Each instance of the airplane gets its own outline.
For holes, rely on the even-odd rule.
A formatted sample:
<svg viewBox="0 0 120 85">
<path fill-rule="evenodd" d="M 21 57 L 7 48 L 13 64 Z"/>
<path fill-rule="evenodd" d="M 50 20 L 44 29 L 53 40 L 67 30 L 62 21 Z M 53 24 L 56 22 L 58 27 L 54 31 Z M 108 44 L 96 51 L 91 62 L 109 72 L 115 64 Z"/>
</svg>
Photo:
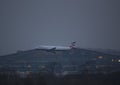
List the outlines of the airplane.
<svg viewBox="0 0 120 85">
<path fill-rule="evenodd" d="M 39 49 L 44 50 L 48 52 L 56 53 L 54 52 L 57 50 L 70 50 L 76 48 L 76 44 L 75 46 L 76 42 L 72 42 L 70 46 L 51 46 L 43 45 L 39 46 Z"/>
</svg>

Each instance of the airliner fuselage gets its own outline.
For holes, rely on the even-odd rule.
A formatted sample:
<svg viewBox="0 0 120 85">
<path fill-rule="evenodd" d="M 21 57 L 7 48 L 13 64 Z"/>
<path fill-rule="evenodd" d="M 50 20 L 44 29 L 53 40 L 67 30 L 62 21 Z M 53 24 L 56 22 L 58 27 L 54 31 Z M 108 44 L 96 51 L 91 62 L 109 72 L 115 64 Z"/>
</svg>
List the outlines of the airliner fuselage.
<svg viewBox="0 0 120 85">
<path fill-rule="evenodd" d="M 55 50 L 70 50 L 71 48 L 71 47 L 59 46 L 49 46 L 44 45 L 40 46 L 40 49 L 45 49 L 49 50 L 55 48 Z"/>
</svg>

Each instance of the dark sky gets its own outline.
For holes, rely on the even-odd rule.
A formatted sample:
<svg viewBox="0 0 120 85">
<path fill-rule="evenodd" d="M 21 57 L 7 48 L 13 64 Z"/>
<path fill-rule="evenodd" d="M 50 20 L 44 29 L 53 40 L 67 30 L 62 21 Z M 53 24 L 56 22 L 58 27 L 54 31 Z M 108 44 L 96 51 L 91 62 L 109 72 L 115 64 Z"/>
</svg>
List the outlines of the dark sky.
<svg viewBox="0 0 120 85">
<path fill-rule="evenodd" d="M 32 49 L 40 46 L 41 45 L 65 45 L 65 46 L 69 45 L 69 43 L 73 41 L 77 41 L 77 46 L 84 48 L 98 48 L 113 49 L 120 50 L 120 0 L 0 0 L 0 55 L 16 52 L 18 50 L 23 50 Z"/>
</svg>

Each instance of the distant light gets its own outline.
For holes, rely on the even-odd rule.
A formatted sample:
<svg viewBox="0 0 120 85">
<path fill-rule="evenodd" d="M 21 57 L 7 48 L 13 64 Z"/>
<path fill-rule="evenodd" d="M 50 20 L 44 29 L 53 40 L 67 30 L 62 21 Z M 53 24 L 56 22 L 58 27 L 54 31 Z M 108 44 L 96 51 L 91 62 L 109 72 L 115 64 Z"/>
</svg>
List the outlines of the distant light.
<svg viewBox="0 0 120 85">
<path fill-rule="evenodd" d="M 28 68 L 31 68 L 33 66 L 29 65 L 28 64 Z"/>
<path fill-rule="evenodd" d="M 112 59 L 112 62 L 114 62 L 114 59 Z"/>
<path fill-rule="evenodd" d="M 117 61 L 120 62 L 120 59 Z"/>
<path fill-rule="evenodd" d="M 42 68 L 46 68 L 43 64 L 41 67 Z"/>
<path fill-rule="evenodd" d="M 98 56 L 99 59 L 103 59 L 103 56 Z"/>
</svg>

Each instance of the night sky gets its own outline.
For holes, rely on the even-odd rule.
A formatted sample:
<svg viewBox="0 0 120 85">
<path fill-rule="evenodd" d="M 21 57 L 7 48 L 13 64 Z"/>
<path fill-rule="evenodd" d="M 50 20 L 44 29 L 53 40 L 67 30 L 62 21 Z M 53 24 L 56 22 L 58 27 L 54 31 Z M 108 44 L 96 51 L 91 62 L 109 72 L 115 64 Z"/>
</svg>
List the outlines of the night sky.
<svg viewBox="0 0 120 85">
<path fill-rule="evenodd" d="M 24 50 L 33 49 L 40 46 L 41 45 L 58 45 L 69 46 L 69 44 L 73 41 L 77 41 L 77 46 L 83 48 L 98 48 L 111 49 L 120 50 L 120 0 L 0 0 L 0 55 L 12 53 L 16 52 L 18 50 Z"/>
</svg>

